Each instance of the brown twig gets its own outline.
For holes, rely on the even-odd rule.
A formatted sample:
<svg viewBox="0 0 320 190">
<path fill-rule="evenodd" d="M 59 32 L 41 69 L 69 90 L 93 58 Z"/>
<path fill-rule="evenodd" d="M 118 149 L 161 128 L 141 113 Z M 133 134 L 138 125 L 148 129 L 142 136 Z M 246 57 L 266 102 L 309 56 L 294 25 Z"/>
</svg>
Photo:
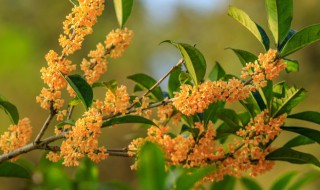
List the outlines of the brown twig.
<svg viewBox="0 0 320 190">
<path fill-rule="evenodd" d="M 50 113 L 48 117 L 44 123 L 40 131 L 36 137 L 34 141 L 35 144 L 39 144 L 40 141 L 42 136 L 43 136 L 45 132 L 50 124 L 51 121 L 56 114 L 57 113 L 55 109 L 54 109 L 52 104 L 54 103 L 51 103 L 50 108 Z"/>
</svg>

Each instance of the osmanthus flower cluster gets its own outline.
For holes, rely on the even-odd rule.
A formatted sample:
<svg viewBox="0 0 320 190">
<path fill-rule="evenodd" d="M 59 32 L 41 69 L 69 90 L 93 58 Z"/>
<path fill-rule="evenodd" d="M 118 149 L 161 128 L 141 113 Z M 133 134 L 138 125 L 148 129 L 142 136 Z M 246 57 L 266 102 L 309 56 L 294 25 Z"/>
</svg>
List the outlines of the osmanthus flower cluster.
<svg viewBox="0 0 320 190">
<path fill-rule="evenodd" d="M 226 147 L 219 143 L 218 139 L 216 139 L 216 131 L 212 122 L 205 127 L 202 122 L 196 122 L 194 127 L 199 129 L 199 133 L 196 137 L 194 134 L 180 134 L 173 137 L 169 134 L 170 126 L 153 126 L 148 129 L 147 137 L 133 140 L 129 146 L 129 155 L 136 156 L 137 162 L 131 167 L 136 170 L 139 166 L 138 160 L 140 147 L 147 141 L 155 143 L 159 145 L 165 153 L 167 166 L 176 165 L 181 165 L 186 168 L 195 167 L 202 167 L 210 165 L 216 166 L 217 170 L 204 178 L 205 181 L 222 180 L 224 175 L 229 175 L 240 176 L 245 172 L 249 171 L 252 176 L 263 173 L 271 169 L 274 163 L 265 159 L 266 155 L 274 149 L 269 146 L 264 148 L 263 146 L 276 137 L 281 131 L 280 126 L 282 126 L 286 119 L 286 113 L 276 118 L 270 118 L 268 111 L 266 110 L 254 118 L 249 123 L 245 128 L 241 129 L 237 132 L 238 137 Z"/>
<path fill-rule="evenodd" d="M 25 119 L 20 120 L 17 125 L 10 125 L 8 129 L 0 138 L 0 149 L 4 152 L 2 153 L 7 153 L 23 146 L 27 144 L 30 140 L 32 132 L 32 128 L 30 124 L 30 120 L 27 118 L 23 118 Z M 11 161 L 15 161 L 18 157 L 19 156 L 12 158 Z"/>
<path fill-rule="evenodd" d="M 175 96 L 173 104 L 180 112 L 188 116 L 197 113 L 201 113 L 212 103 L 219 101 L 223 101 L 231 103 L 236 101 L 243 100 L 249 97 L 251 91 L 255 91 L 267 85 L 267 80 L 273 80 L 278 76 L 280 71 L 285 69 L 286 65 L 283 60 L 278 58 L 277 51 L 271 49 L 265 54 L 260 54 L 257 61 L 254 63 L 247 63 L 246 67 L 244 67 L 242 73 L 241 78 L 251 80 L 253 82 L 246 85 L 240 80 L 235 78 L 230 79 L 227 81 L 218 80 L 220 81 L 207 81 L 200 84 L 196 86 L 185 84 L 180 87 L 180 92 L 175 92 Z"/>
</svg>

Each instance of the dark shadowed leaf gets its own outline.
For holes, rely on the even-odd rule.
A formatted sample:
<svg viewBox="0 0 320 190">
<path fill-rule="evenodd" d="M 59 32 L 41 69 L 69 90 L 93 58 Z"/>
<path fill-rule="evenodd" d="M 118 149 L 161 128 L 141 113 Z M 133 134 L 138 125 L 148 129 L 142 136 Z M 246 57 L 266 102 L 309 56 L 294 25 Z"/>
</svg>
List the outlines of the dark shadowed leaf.
<svg viewBox="0 0 320 190">
<path fill-rule="evenodd" d="M 253 21 L 251 19 L 244 11 L 233 6 L 229 6 L 228 13 L 228 15 L 235 19 L 236 20 L 249 30 L 261 43 L 266 51 L 267 50 L 269 49 L 269 39 L 264 30 L 258 25 Z"/>
<path fill-rule="evenodd" d="M 108 120 L 103 123 L 101 127 L 106 127 L 111 126 L 117 124 L 135 123 L 139 123 L 151 125 L 155 125 L 156 127 L 156 124 L 150 120 L 145 118 L 141 116 L 135 115 L 125 115 L 123 116 L 115 117 Z"/>
<path fill-rule="evenodd" d="M 306 121 L 313 122 L 317 124 L 320 124 L 320 112 L 312 111 L 306 111 L 302 112 L 294 114 L 289 115 L 288 118 L 298 119 Z"/>
<path fill-rule="evenodd" d="M 179 77 L 181 72 L 181 66 L 177 67 L 175 70 L 174 69 L 171 73 L 169 77 L 168 84 L 168 92 L 171 98 L 174 97 L 174 92 L 178 92 L 180 87 Z"/>
<path fill-rule="evenodd" d="M 271 160 L 284 161 L 297 164 L 313 164 L 318 167 L 320 167 L 320 163 L 318 159 L 312 155 L 307 153 L 305 153 L 288 148 L 284 147 L 282 147 L 280 148 L 275 150 L 268 155 L 266 157 L 267 160 Z"/>
<path fill-rule="evenodd" d="M 224 77 L 225 73 L 226 74 L 224 70 L 218 62 L 216 62 L 214 66 L 210 72 L 208 78 L 212 81 L 217 81 L 223 77 Z"/>
<path fill-rule="evenodd" d="M 281 129 L 288 131 L 294 132 L 307 137 L 319 143 L 320 145 L 320 131 L 313 129 L 301 127 L 283 126 L 285 127 L 281 127 Z"/>
<path fill-rule="evenodd" d="M 217 101 L 219 102 L 211 103 L 209 106 L 204 112 L 204 126 L 206 127 L 210 120 L 211 121 L 214 123 L 216 122 L 218 118 L 216 114 L 219 110 L 224 108 L 225 104 L 225 102 L 221 101 Z"/>
<path fill-rule="evenodd" d="M 85 107 L 86 111 L 92 105 L 93 99 L 93 92 L 91 86 L 87 83 L 85 79 L 83 79 L 80 75 L 74 74 L 76 75 L 70 75 L 68 76 L 61 73 L 64 76 L 68 83 L 75 92 L 77 96 L 81 101 Z"/>
<path fill-rule="evenodd" d="M 11 162 L 1 162 L 0 165 L 0 177 L 8 177 L 23 178 L 30 179 L 31 177 L 31 175 L 29 171 L 25 168 L 15 163 Z"/>
<path fill-rule="evenodd" d="M 176 189 L 183 190 L 188 190 L 192 189 L 192 188 L 195 184 L 195 183 L 199 181 L 204 177 L 209 174 L 212 173 L 215 168 L 213 167 L 201 167 L 203 168 L 196 169 L 190 173 L 188 172 L 186 172 L 180 176 L 177 180 L 176 185 Z"/>
<path fill-rule="evenodd" d="M 235 186 L 236 180 L 236 178 L 232 176 L 225 175 L 223 180 L 218 182 L 214 182 L 212 185 L 211 190 L 233 190 Z"/>
<path fill-rule="evenodd" d="M 246 65 L 246 63 L 253 62 L 258 59 L 258 57 L 251 53 L 247 51 L 238 49 L 230 48 L 226 48 L 229 49 L 233 50 L 233 51 L 238 57 L 243 67 L 244 66 Z"/>
<path fill-rule="evenodd" d="M 133 5 L 133 0 L 113 0 L 115 9 L 116 15 L 120 28 L 124 28 L 123 27 L 129 17 L 130 16 Z"/>
<path fill-rule="evenodd" d="M 283 48 L 280 53 L 282 57 L 284 57 L 295 52 L 296 51 L 313 43 L 320 40 L 320 24 L 316 24 L 307 27 L 296 33 L 290 38 Z"/>
</svg>

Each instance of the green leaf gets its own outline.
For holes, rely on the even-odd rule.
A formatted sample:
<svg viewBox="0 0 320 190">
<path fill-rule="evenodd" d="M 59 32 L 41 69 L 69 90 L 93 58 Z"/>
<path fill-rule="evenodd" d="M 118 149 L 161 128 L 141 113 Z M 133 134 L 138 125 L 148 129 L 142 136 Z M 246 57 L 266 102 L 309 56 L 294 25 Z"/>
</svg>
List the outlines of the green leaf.
<svg viewBox="0 0 320 190">
<path fill-rule="evenodd" d="M 85 79 L 83 79 L 80 75 L 74 74 L 76 75 L 70 75 L 68 76 L 61 73 L 64 76 L 68 83 L 75 92 L 77 96 L 81 101 L 85 107 L 86 111 L 92 105 L 93 99 L 93 92 L 91 86 L 87 83 Z"/>
<path fill-rule="evenodd" d="M 77 0 L 69 0 L 69 2 L 73 4 L 75 6 L 79 6 L 79 1 Z"/>
<path fill-rule="evenodd" d="M 298 72 L 299 70 L 299 65 L 298 61 L 294 60 L 284 59 L 284 61 L 286 64 L 286 68 L 285 68 L 287 73 L 294 72 Z"/>
<path fill-rule="evenodd" d="M 104 87 L 111 90 L 113 92 L 115 92 L 117 88 L 118 83 L 117 82 L 116 80 L 109 80 L 111 81 L 101 82 L 96 82 L 92 84 L 92 88 L 100 87 Z"/>
<path fill-rule="evenodd" d="M 297 164 L 313 164 L 316 166 L 320 167 L 320 163 L 318 159 L 312 155 L 307 153 L 300 152 L 289 148 L 283 147 L 282 147 L 275 150 L 266 156 L 266 159 L 269 160 L 273 160 L 284 161 Z"/>
<path fill-rule="evenodd" d="M 77 97 L 76 97 L 69 102 L 69 106 L 75 106 L 79 104 L 80 102 L 81 104 L 81 100 Z"/>
<path fill-rule="evenodd" d="M 75 121 L 73 120 L 68 120 L 60 122 L 56 125 L 58 128 L 64 127 L 62 126 L 67 125 L 75 126 Z"/>
<path fill-rule="evenodd" d="M 98 167 L 87 157 L 85 157 L 77 168 L 75 177 L 77 184 L 77 188 L 75 189 L 89 189 L 87 190 L 93 189 L 91 190 L 97 189 L 97 184 L 99 180 L 99 174 Z"/>
<path fill-rule="evenodd" d="M 317 25 L 312 25 L 307 27 L 296 33 L 291 37 L 283 48 L 280 53 L 282 58 L 283 57 L 284 57 L 295 52 L 296 51 L 305 47 L 319 40 L 320 40 L 320 24 L 315 24 Z"/>
<path fill-rule="evenodd" d="M 316 180 L 319 180 L 320 177 L 319 172 L 309 172 L 304 174 L 303 173 L 303 177 L 302 175 L 298 180 L 294 180 L 296 181 L 286 190 L 298 190 L 302 188 L 304 186 Z"/>
<path fill-rule="evenodd" d="M 290 182 L 295 175 L 297 175 L 297 172 L 293 171 L 294 172 L 289 172 L 279 177 L 272 185 L 270 189 L 271 190 L 276 190 L 285 189 L 286 187 Z"/>
<path fill-rule="evenodd" d="M 290 29 L 286 37 L 281 43 L 282 44 L 278 45 L 278 52 L 281 52 L 283 48 L 288 41 L 297 31 L 292 29 Z"/>
<path fill-rule="evenodd" d="M 123 182 L 113 181 L 107 181 L 104 185 L 103 183 L 103 187 L 107 187 L 106 188 L 102 188 L 102 189 L 109 190 L 135 190 L 127 184 Z"/>
<path fill-rule="evenodd" d="M 267 106 L 269 111 L 270 111 L 273 97 L 273 83 L 270 79 L 269 81 L 268 79 L 267 84 L 266 86 L 262 88 L 263 95 Z"/>
<path fill-rule="evenodd" d="M 233 190 L 235 186 L 236 180 L 236 178 L 235 177 L 226 175 L 223 180 L 218 182 L 214 182 L 212 188 L 211 186 L 211 190 Z"/>
<path fill-rule="evenodd" d="M 288 148 L 304 145 L 311 144 L 315 143 L 315 141 L 310 139 L 310 138 L 307 137 L 302 135 L 299 135 L 289 141 L 284 145 L 283 146 Z"/>
<path fill-rule="evenodd" d="M 10 119 L 13 124 L 18 124 L 19 118 L 19 114 L 17 109 L 16 106 L 11 103 L 7 101 L 3 98 L 0 97 L 0 109 L 3 109 L 5 113 L 9 116 Z"/>
<path fill-rule="evenodd" d="M 256 92 L 251 92 L 251 93 L 253 97 L 257 103 L 261 111 L 262 110 L 263 110 L 267 108 L 267 106 L 263 99 L 263 98 L 260 92 L 258 91 L 254 91 Z"/>
<path fill-rule="evenodd" d="M 176 188 L 174 189 L 181 190 L 187 190 L 192 189 L 192 188 L 195 184 L 195 183 L 199 181 L 207 175 L 213 172 L 215 169 L 214 167 L 201 167 L 203 168 L 196 169 L 196 170 L 189 173 L 190 172 L 186 172 L 178 178 L 176 184 Z"/>
<path fill-rule="evenodd" d="M 192 78 L 191 78 L 190 74 L 189 74 L 185 72 L 180 72 L 178 79 L 179 83 L 182 84 L 188 83 L 189 80 L 190 82 Z"/>
<path fill-rule="evenodd" d="M 225 71 L 221 66 L 218 61 L 217 63 L 216 61 L 216 63 L 210 72 L 208 78 L 212 81 L 217 81 L 223 77 L 224 77 L 226 73 L 225 72 Z"/>
<path fill-rule="evenodd" d="M 250 114 L 252 118 L 253 117 L 254 117 L 260 113 L 261 113 L 261 111 L 258 105 L 258 104 L 252 94 L 248 97 L 248 98 L 244 100 L 240 100 L 240 102 Z"/>
<path fill-rule="evenodd" d="M 238 113 L 238 117 L 243 127 L 248 126 L 246 125 L 250 122 L 251 116 L 249 112 L 241 112 L 243 113 Z"/>
<path fill-rule="evenodd" d="M 195 85 L 198 85 L 203 79 L 205 75 L 206 71 L 206 62 L 202 53 L 197 49 L 195 47 L 188 44 L 182 43 L 178 43 L 167 40 L 165 41 L 161 42 L 162 43 L 166 42 L 171 44 L 177 47 L 179 50 L 184 60 L 184 63 L 190 75 L 193 80 Z"/>
<path fill-rule="evenodd" d="M 135 123 L 140 123 L 145 124 L 152 125 L 156 126 L 156 124 L 150 120 L 145 118 L 141 116 L 135 115 L 123 115 L 125 116 L 115 117 L 110 119 L 104 122 L 101 127 L 106 127 L 111 126 L 117 124 Z"/>
<path fill-rule="evenodd" d="M 292 132 L 294 132 L 307 137 L 315 141 L 320 144 L 320 131 L 313 129 L 301 127 L 293 127 L 289 126 L 291 127 L 283 126 L 285 127 L 281 127 L 281 129 Z"/>
<path fill-rule="evenodd" d="M 180 66 L 176 68 L 171 72 L 171 73 L 168 80 L 168 92 L 171 98 L 175 97 L 174 96 L 174 92 L 178 92 L 180 87 L 179 77 L 181 72 L 181 66 Z"/>
<path fill-rule="evenodd" d="M 114 4 L 114 8 L 115 8 L 116 15 L 120 28 L 124 28 L 123 27 L 130 15 L 132 10 L 133 4 L 133 0 L 113 0 Z"/>
<path fill-rule="evenodd" d="M 239 128 L 239 119 L 237 114 L 234 110 L 230 109 L 219 109 L 221 110 L 217 111 L 217 117 L 223 121 L 231 127 L 234 128 Z"/>
<path fill-rule="evenodd" d="M 208 125 L 209 121 L 212 121 L 214 123 L 216 122 L 218 118 L 216 114 L 220 109 L 223 109 L 226 103 L 222 101 L 218 101 L 214 103 L 212 103 L 210 104 L 206 110 L 205 108 L 204 115 L 204 126 L 206 127 Z"/>
<path fill-rule="evenodd" d="M 139 157 L 138 176 L 140 187 L 141 190 L 163 190 L 165 185 L 165 180 L 166 176 L 165 169 L 165 159 L 164 155 L 159 146 L 156 145 L 149 142 L 147 142 L 142 146 Z"/>
<path fill-rule="evenodd" d="M 294 87 L 291 88 L 285 91 L 285 96 L 282 98 L 275 98 L 273 99 L 272 112 L 272 117 L 276 117 L 282 114 L 287 113 L 288 113 L 305 98 L 306 94 L 306 90 L 302 88 L 301 89 L 297 89 Z"/>
<path fill-rule="evenodd" d="M 251 19 L 245 12 L 233 6 L 229 6 L 228 15 L 235 19 L 236 20 L 249 30 L 261 43 L 265 49 L 266 50 L 270 49 L 269 48 L 269 39 L 264 30 L 257 24 L 253 21 Z"/>
<path fill-rule="evenodd" d="M 257 61 L 258 57 L 251 53 L 247 51 L 238 49 L 230 48 L 226 48 L 229 49 L 230 49 L 236 54 L 240 61 L 242 65 L 242 66 L 246 66 L 246 63 L 252 62 L 253 63 L 256 59 Z"/>
<path fill-rule="evenodd" d="M 139 73 L 127 77 L 127 78 L 132 80 L 136 82 L 140 87 L 146 91 L 151 88 L 155 83 L 156 85 L 156 80 L 149 76 L 145 74 Z M 160 87 L 158 86 L 149 93 L 152 99 L 156 101 L 160 101 L 163 99 L 163 95 Z"/>
<path fill-rule="evenodd" d="M 293 4 L 292 0 L 266 0 L 266 4 L 268 16 L 268 19 L 269 27 L 274 37 L 276 44 L 279 44 L 284 40 L 290 29 L 292 19 L 293 9 Z"/>
<path fill-rule="evenodd" d="M 302 112 L 294 114 L 288 115 L 288 118 L 304 120 L 305 121 L 313 122 L 317 124 L 320 124 L 320 112 L 312 111 L 306 111 Z"/>
<path fill-rule="evenodd" d="M 0 165 L 0 177 L 13 177 L 20 178 L 31 179 L 31 175 L 29 171 L 25 168 L 15 163 L 11 162 L 1 162 Z"/>
<path fill-rule="evenodd" d="M 246 190 L 263 190 L 262 188 L 257 182 L 250 178 L 246 177 L 242 177 L 241 180 L 242 185 L 244 186 Z"/>
</svg>

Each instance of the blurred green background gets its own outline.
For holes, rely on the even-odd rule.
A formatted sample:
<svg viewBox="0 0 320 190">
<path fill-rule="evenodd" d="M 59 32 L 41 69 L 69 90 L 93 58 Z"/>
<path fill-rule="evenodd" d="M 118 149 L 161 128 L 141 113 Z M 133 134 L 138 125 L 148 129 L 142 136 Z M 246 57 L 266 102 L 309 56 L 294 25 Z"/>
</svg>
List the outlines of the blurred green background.
<svg viewBox="0 0 320 190">
<path fill-rule="evenodd" d="M 228 4 L 234 5 L 246 11 L 254 21 L 267 28 L 266 14 L 264 1 L 250 0 L 223 1 L 215 0 L 202 0 L 198 1 L 188 0 L 135 0 L 132 14 L 127 23 L 127 27 L 133 30 L 135 34 L 132 44 L 121 58 L 110 61 L 108 72 L 104 75 L 103 80 L 117 79 L 119 84 L 127 85 L 131 91 L 133 83 L 127 80 L 126 76 L 137 73 L 146 73 L 158 79 L 179 60 L 179 54 L 176 49 L 167 44 L 159 45 L 161 41 L 169 39 L 175 41 L 196 44 L 205 56 L 209 71 L 216 61 L 219 61 L 228 73 L 239 75 L 241 66 L 235 55 L 229 50 L 225 50 L 226 46 L 246 50 L 257 54 L 263 51 L 262 47 L 254 37 L 239 24 L 227 15 Z M 30 117 L 35 134 L 47 116 L 47 112 L 41 109 L 35 100 L 43 85 L 39 71 L 46 63 L 43 57 L 51 48 L 59 52 L 58 36 L 62 31 L 62 23 L 73 6 L 66 0 L 48 0 L 44 1 L 36 0 L 0 0 L 0 94 L 16 105 L 20 113 L 20 118 Z M 290 84 L 307 89 L 308 97 L 295 111 L 311 110 L 320 111 L 319 87 L 320 75 L 320 42 L 296 53 L 289 58 L 300 61 L 300 73 L 282 74 L 281 80 L 285 79 Z M 104 40 L 107 33 L 112 29 L 118 28 L 111 0 L 107 0 L 104 12 L 94 27 L 94 33 L 86 38 L 82 49 L 71 56 L 72 61 L 78 64 L 97 43 Z M 135 185 L 136 181 L 133 173 L 129 167 L 132 163 L 132 159 L 110 157 L 109 159 L 100 163 L 100 179 L 104 181 L 117 179 Z M 308 25 L 320 22 L 320 0 L 305 0 L 303 1 L 294 1 L 294 18 L 292 24 L 294 29 L 299 30 Z M 104 130 L 101 140 L 108 147 L 125 147 L 133 136 L 142 131 L 138 127 L 128 125 Z M 269 187 L 271 181 L 284 172 L 292 170 L 303 171 L 314 169 L 311 165 L 294 165 L 278 162 L 273 171 L 257 178 L 265 187 Z M 24 189 L 26 181 L 14 179 L 0 178 L 1 189 Z M 23 156 L 38 165 L 42 151 L 35 151 Z M 2 111 L 0 117 L 0 132 L 5 131 L 10 122 Z M 303 151 L 311 151 L 319 158 L 320 152 L 317 146 L 304 146 Z M 288 133 L 278 140 L 279 144 L 285 143 L 286 136 L 293 135 Z M 305 124 L 311 127 L 318 127 L 307 123 L 292 123 L 292 125 Z M 320 186 L 319 182 L 309 188 L 316 189 Z M 67 171 L 72 175 L 73 169 L 68 167 Z M 80 107 L 75 114 L 83 112 Z M 44 135 L 53 134 L 50 130 Z M 97 90 L 98 95 L 103 93 Z"/>
</svg>

